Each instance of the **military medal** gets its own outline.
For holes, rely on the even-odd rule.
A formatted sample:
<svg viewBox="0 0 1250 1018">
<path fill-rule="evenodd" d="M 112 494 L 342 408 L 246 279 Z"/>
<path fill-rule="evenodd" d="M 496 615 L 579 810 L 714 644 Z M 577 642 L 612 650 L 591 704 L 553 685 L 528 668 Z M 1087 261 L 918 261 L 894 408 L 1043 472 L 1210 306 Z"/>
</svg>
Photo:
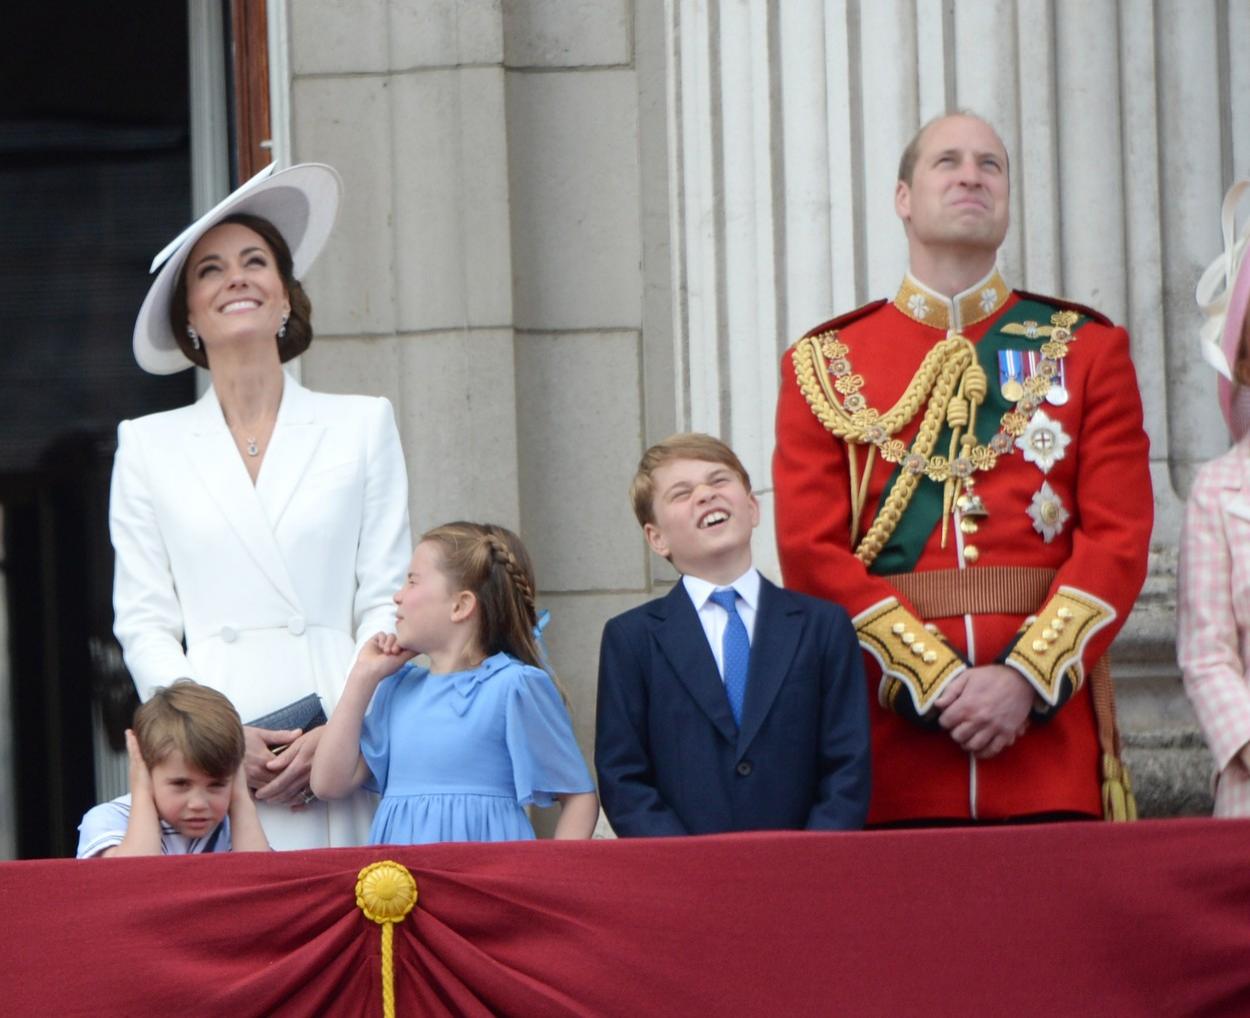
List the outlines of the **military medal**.
<svg viewBox="0 0 1250 1018">
<path fill-rule="evenodd" d="M 1043 410 L 1039 409 L 1033 414 L 1023 432 L 1015 440 L 1016 447 L 1022 450 L 1024 459 L 1037 465 L 1043 473 L 1047 473 L 1056 462 L 1064 458 L 1066 449 L 1072 439 L 1064 431 L 1060 422 L 1051 419 Z"/>
<path fill-rule="evenodd" d="M 1055 366 L 1050 385 L 1044 395 L 1045 400 L 1053 406 L 1061 406 L 1067 403 L 1069 396 L 1066 387 L 1065 367 L 1062 361 L 1058 361 Z M 1037 375 L 1040 364 L 1038 351 L 1029 351 L 1022 354 L 1025 361 L 1024 376 L 1026 380 Z"/>
<path fill-rule="evenodd" d="M 1009 403 L 1016 403 L 1021 399 L 1024 393 L 1024 365 L 1022 351 L 1004 349 L 998 352 L 1000 380 L 1000 387 L 1003 398 Z"/>
<path fill-rule="evenodd" d="M 1043 482 L 1042 486 L 1033 496 L 1030 505 L 1026 511 L 1032 521 L 1033 527 L 1048 545 L 1062 532 L 1070 515 L 1059 497 L 1047 483 Z"/>
<path fill-rule="evenodd" d="M 1057 364 L 1057 369 L 1050 386 L 1045 395 L 1046 401 L 1054 406 L 1061 406 L 1067 403 L 1069 399 L 1069 394 L 1066 387 L 1065 364 L 1060 360 Z"/>
<path fill-rule="evenodd" d="M 969 534 L 976 516 L 987 514 L 984 504 L 970 489 L 974 473 L 992 471 L 997 463 L 1015 451 L 1015 442 L 1025 431 L 1075 337 L 1069 329 L 1080 317 L 1072 312 L 1056 312 L 1049 326 L 1020 326 L 1022 334 L 1050 328 L 1050 337 L 1040 348 L 1032 378 L 1025 378 L 1024 350 L 998 351 L 1001 394 L 1010 400 L 991 438 L 981 442 L 975 416 L 986 395 L 985 373 L 977 363 L 977 349 L 968 338 L 954 331 L 935 344 L 893 408 L 883 413 L 870 406 L 862 390 L 865 378 L 852 370 L 848 349 L 835 328 L 802 338 L 793 350 L 793 370 L 802 395 L 824 428 L 847 444 L 852 475 L 850 530 L 857 560 L 869 567 L 891 537 L 922 476 L 943 487 L 942 544 L 945 548 L 948 525 L 954 519 L 958 534 Z M 856 451 L 863 446 L 887 463 L 898 464 L 905 483 L 894 484 L 865 531 L 859 526 L 865 508 L 867 483 L 856 481 Z M 1051 529 L 1061 527 L 1068 514 L 1056 497 L 1035 517 Z M 930 404 L 910 445 L 897 437 L 927 398 Z M 934 448 L 944 424 L 950 432 L 949 447 L 942 456 Z M 955 387 L 937 385 L 939 371 L 951 373 Z M 975 562 L 974 548 L 965 545 L 962 553 L 964 562 Z M 912 309 L 901 304 L 902 290 L 894 304 L 913 318 Z M 971 517 L 968 529 L 961 524 L 964 516 Z M 1046 452 L 1047 440 L 1042 439 L 1040 453 Z M 1013 335 L 1010 324 L 1000 331 Z"/>
</svg>

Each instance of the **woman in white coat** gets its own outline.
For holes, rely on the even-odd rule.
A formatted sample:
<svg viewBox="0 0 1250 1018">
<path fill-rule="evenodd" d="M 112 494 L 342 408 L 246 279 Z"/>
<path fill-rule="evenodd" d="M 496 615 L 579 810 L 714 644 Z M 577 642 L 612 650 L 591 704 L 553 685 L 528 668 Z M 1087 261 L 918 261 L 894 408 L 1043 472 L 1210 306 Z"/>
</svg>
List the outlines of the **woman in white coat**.
<svg viewBox="0 0 1250 1018">
<path fill-rule="evenodd" d="M 307 349 L 312 337 L 309 301 L 299 281 L 331 233 L 341 186 L 337 173 L 327 165 L 305 164 L 254 178 L 194 224 L 156 258 L 162 266 L 139 313 L 134 335 L 135 358 L 150 373 L 171 373 L 195 364 L 209 369 L 212 384 L 194 405 L 121 423 L 110 498 L 110 529 L 115 552 L 115 630 L 141 698 L 185 675 L 229 696 L 246 723 L 316 693 L 327 714 L 334 710 L 358 643 L 395 623 L 391 595 L 402 583 L 411 548 L 405 468 L 391 406 L 385 399 L 312 393 L 295 382 L 280 365 Z M 246 769 L 274 848 L 305 848 L 364 843 L 374 805 L 367 795 L 327 805 L 312 798 L 308 770 L 322 729 L 278 731 L 248 727 Z"/>
</svg>

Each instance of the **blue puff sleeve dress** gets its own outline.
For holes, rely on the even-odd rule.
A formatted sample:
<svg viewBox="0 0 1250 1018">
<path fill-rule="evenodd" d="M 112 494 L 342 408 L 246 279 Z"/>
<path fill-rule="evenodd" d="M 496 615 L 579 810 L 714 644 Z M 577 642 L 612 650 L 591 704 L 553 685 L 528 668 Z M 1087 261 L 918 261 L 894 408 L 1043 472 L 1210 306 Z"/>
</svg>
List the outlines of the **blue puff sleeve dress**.
<svg viewBox="0 0 1250 1018">
<path fill-rule="evenodd" d="M 574 736 L 569 714 L 549 674 L 502 653 L 487 658 L 476 670 L 438 675 L 411 664 L 384 680 L 377 689 L 362 725 L 361 750 L 373 777 L 365 786 L 383 794 L 368 837 L 371 844 L 413 844 L 454 841 L 499 841 L 532 839 L 536 836 L 523 807 L 531 803 L 544 807 L 554 804 L 556 795 L 594 791 L 594 786 Z"/>
</svg>

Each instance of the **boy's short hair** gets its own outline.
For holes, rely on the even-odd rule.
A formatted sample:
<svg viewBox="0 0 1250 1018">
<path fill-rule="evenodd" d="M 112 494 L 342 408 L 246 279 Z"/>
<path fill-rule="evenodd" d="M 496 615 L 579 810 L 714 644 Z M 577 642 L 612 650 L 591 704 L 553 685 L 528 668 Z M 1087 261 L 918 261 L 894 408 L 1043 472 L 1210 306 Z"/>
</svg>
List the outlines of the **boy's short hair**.
<svg viewBox="0 0 1250 1018">
<path fill-rule="evenodd" d="M 752 491 L 749 475 L 738 457 L 728 445 L 719 439 L 704 433 L 680 433 L 671 436 L 650 447 L 643 455 L 630 488 L 630 498 L 640 527 L 655 522 L 654 503 L 655 491 L 654 472 L 662 466 L 679 458 L 716 463 L 729 467 L 738 475 L 747 491 Z"/>
<path fill-rule="evenodd" d="M 134 716 L 133 727 L 142 757 L 149 769 L 160 764 L 175 750 L 181 753 L 185 762 L 213 778 L 228 778 L 234 775 L 243 759 L 245 750 L 243 727 L 237 710 L 223 694 L 183 677 L 167 687 L 158 687 L 150 699 L 137 709 Z"/>
</svg>

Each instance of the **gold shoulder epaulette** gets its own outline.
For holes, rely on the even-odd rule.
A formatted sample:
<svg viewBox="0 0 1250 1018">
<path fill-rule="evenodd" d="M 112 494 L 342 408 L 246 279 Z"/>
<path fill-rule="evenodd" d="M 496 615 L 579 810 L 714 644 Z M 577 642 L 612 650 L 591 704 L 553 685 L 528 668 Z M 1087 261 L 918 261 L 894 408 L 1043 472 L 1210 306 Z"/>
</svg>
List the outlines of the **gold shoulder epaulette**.
<svg viewBox="0 0 1250 1018">
<path fill-rule="evenodd" d="M 1021 290 L 1014 291 L 1022 298 L 1050 306 L 1058 310 L 1074 312 L 1100 324 L 1110 326 L 1115 325 L 1112 321 L 1100 312 L 1090 307 L 1068 299 L 1051 295 L 1043 295 Z"/>
<path fill-rule="evenodd" d="M 1045 604 L 1034 619 L 1025 626 L 1006 660 L 1008 664 L 1020 671 L 1043 699 L 1052 707 L 1060 701 L 1065 674 L 1069 675 L 1075 691 L 1084 682 L 1083 654 L 1089 640 L 1097 631 L 1115 619 L 1117 613 L 1110 605 L 1095 596 L 1068 586 L 1062 586 Z"/>
<path fill-rule="evenodd" d="M 923 715 L 953 678 L 967 667 L 965 662 L 945 641 L 931 624 L 924 624 L 894 598 L 888 598 L 857 615 L 853 621 L 861 646 L 879 662 L 885 678 L 897 684 L 888 687 L 888 698 L 892 702 L 900 684 L 907 689 L 918 715 Z"/>
<path fill-rule="evenodd" d="M 842 328 L 874 311 L 888 303 L 887 299 L 877 299 L 827 321 L 811 329 L 798 341 L 793 346 L 805 339 Z"/>
</svg>

